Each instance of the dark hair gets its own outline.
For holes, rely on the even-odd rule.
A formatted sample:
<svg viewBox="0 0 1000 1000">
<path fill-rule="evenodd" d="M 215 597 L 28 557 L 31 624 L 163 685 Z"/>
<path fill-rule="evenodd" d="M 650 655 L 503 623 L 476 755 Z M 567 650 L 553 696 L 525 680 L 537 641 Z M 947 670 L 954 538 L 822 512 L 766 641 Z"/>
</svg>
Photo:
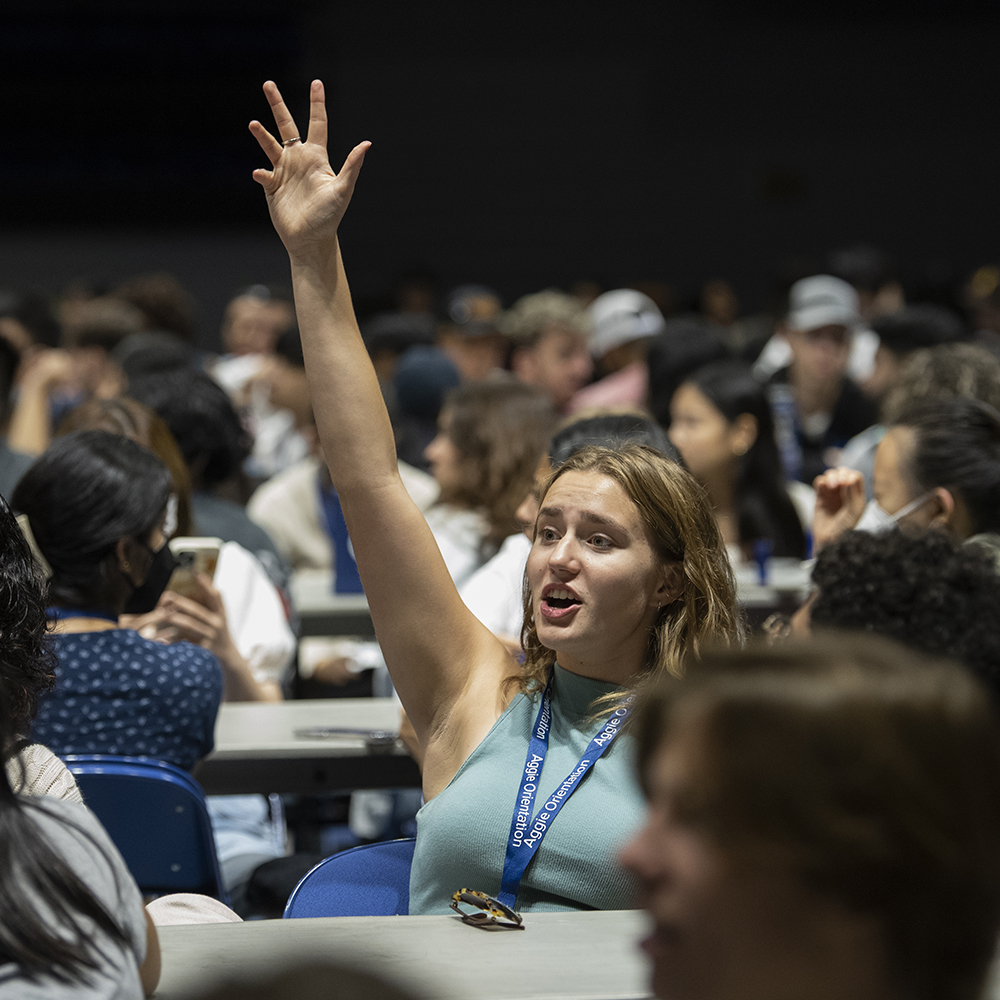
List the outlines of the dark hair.
<svg viewBox="0 0 1000 1000">
<path fill-rule="evenodd" d="M 153 409 L 164 421 L 173 435 L 190 470 L 195 489 L 214 487 L 234 475 L 250 452 L 250 438 L 224 389 L 203 371 L 191 367 L 160 372 L 156 374 L 131 380 L 128 389 L 128 395 Z"/>
<path fill-rule="evenodd" d="M 82 430 L 104 430 L 127 437 L 152 451 L 166 466 L 170 473 L 173 492 L 177 499 L 176 524 L 175 536 L 182 537 L 195 534 L 191 509 L 191 480 L 190 473 L 173 436 L 163 420 L 150 408 L 129 397 L 92 398 L 69 411 L 55 430 L 56 437 Z"/>
<path fill-rule="evenodd" d="M 549 449 L 549 456 L 553 468 L 557 468 L 583 447 L 596 444 L 614 450 L 627 442 L 642 444 L 659 452 L 665 457 L 677 463 L 682 464 L 679 454 L 670 441 L 662 427 L 649 418 L 638 413 L 609 411 L 578 416 L 565 421 L 552 439 Z"/>
<path fill-rule="evenodd" d="M 899 311 L 874 318 L 871 327 L 879 337 L 880 345 L 897 354 L 907 354 L 913 351 L 963 340 L 966 335 L 961 319 L 951 310 L 934 304 L 907 305 Z"/>
<path fill-rule="evenodd" d="M 1000 531 L 1000 413 L 987 404 L 968 399 L 954 398 L 918 402 L 898 415 L 894 425 L 912 428 L 915 436 L 915 446 L 910 461 L 910 470 L 916 486 L 922 491 L 945 487 L 963 502 L 971 520 L 973 534 Z"/>
<path fill-rule="evenodd" d="M 127 945 L 126 935 L 96 897 L 45 840 L 28 813 L 41 805 L 30 797 L 19 797 L 13 790 L 5 766 L 0 766 L 0 961 L 16 963 L 29 976 L 48 974 L 63 982 L 86 982 L 89 971 L 99 967 L 86 921 L 91 921 L 114 941 Z M 46 644 L 45 585 L 9 507 L 0 498 L 0 631 L 4 638 L 0 675 L 0 745 L 3 749 L 3 764 L 35 713 L 38 695 L 53 685 L 53 658 Z"/>
<path fill-rule="evenodd" d="M 461 454 L 460 483 L 442 490 L 440 501 L 482 511 L 491 527 L 486 541 L 495 545 L 522 528 L 514 514 L 531 487 L 535 471 L 549 439 L 554 418 L 551 401 L 547 395 L 507 375 L 461 385 L 447 395 L 441 411 L 451 415 L 447 435 Z"/>
<path fill-rule="evenodd" d="M 150 451 L 128 439 L 99 429 L 73 433 L 56 440 L 23 475 L 10 500 L 14 509 L 27 515 L 39 549 L 54 571 L 49 590 L 54 603 L 63 607 L 111 609 L 120 582 L 108 573 L 108 558 L 122 537 L 145 542 L 163 515 L 171 490 L 170 474 L 161 461 Z"/>
<path fill-rule="evenodd" d="M 674 804 L 678 818 L 706 832 L 737 865 L 790 871 L 809 888 L 881 923 L 889 970 L 899 994 L 919 1000 L 971 1000 L 980 996 L 1000 927 L 1000 732 L 990 700 L 968 670 L 955 664 L 927 659 L 886 640 L 841 636 L 835 640 L 709 653 L 679 682 L 666 678 L 646 700 L 636 722 L 641 778 L 646 781 L 653 758 L 679 728 L 692 733 L 698 749 L 691 788 L 679 789 Z"/>
<path fill-rule="evenodd" d="M 917 535 L 894 530 L 880 534 L 850 532 L 821 550 L 811 576 L 818 591 L 810 604 L 812 626 L 869 632 L 891 638 L 927 654 L 955 657 L 977 673 L 1000 701 L 1000 579 L 993 558 L 977 546 L 956 546 L 944 532 L 930 531 Z"/>
<path fill-rule="evenodd" d="M 665 428 L 670 422 L 670 403 L 677 388 L 699 369 L 711 363 L 729 358 L 730 352 L 715 328 L 703 320 L 689 318 L 667 320 L 664 332 L 651 340 L 648 349 L 648 363 L 650 376 L 649 409 L 656 420 Z"/>
<path fill-rule="evenodd" d="M 183 340 L 192 343 L 195 339 L 195 301 L 175 277 L 167 273 L 152 273 L 132 277 L 115 288 L 112 294 L 138 308 L 146 318 L 145 329 L 169 332 L 175 334 Z"/>
<path fill-rule="evenodd" d="M 0 630 L 3 640 L 0 650 L 0 674 L 4 681 L 10 725 L 13 734 L 25 736 L 37 711 L 39 696 L 51 689 L 55 682 L 55 659 L 47 640 L 47 621 L 45 613 L 46 587 L 43 575 L 5 500 L 0 496 Z M 6 758 L 8 747 L 4 742 L 2 755 Z"/>
<path fill-rule="evenodd" d="M 20 355 L 14 346 L 4 337 L 0 337 L 0 424 L 4 423 L 9 415 L 10 407 L 10 398 L 15 376 L 20 360 Z"/>
<path fill-rule="evenodd" d="M 740 541 L 746 543 L 769 539 L 773 544 L 773 556 L 803 558 L 806 554 L 805 533 L 786 487 L 776 440 L 772 411 L 764 388 L 748 367 L 738 362 L 727 362 L 713 364 L 700 369 L 685 381 L 699 390 L 730 423 L 743 414 L 748 414 L 756 420 L 757 434 L 754 443 L 739 459 L 733 493 L 736 508 Z"/>
</svg>

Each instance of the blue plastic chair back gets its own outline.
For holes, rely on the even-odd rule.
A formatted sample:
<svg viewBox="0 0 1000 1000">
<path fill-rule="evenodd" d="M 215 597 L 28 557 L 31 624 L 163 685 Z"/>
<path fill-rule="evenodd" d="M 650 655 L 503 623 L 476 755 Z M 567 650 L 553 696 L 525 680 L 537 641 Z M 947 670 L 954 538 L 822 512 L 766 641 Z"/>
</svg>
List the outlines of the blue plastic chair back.
<svg viewBox="0 0 1000 1000">
<path fill-rule="evenodd" d="M 305 875 L 290 895 L 283 916 L 287 918 L 406 915 L 409 907 L 409 883 L 415 840 L 411 838 L 369 844 L 349 849 L 327 858 Z"/>
<path fill-rule="evenodd" d="M 144 895 L 157 895 L 176 892 L 195 892 L 215 897 L 228 905 L 229 900 L 224 890 L 204 792 L 190 774 L 173 765 L 152 759 L 103 755 L 66 755 L 63 760 L 81 788 L 85 802 L 103 824 Z"/>
</svg>

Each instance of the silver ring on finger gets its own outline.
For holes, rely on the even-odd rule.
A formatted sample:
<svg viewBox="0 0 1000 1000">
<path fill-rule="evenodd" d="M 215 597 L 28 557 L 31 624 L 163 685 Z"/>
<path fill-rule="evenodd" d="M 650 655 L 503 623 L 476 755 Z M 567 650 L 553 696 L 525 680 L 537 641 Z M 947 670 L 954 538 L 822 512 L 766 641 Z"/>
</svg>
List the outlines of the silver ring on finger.
<svg viewBox="0 0 1000 1000">
<path fill-rule="evenodd" d="M 285 148 L 301 141 L 300 136 L 296 136 L 282 141 L 281 145 Z"/>
</svg>

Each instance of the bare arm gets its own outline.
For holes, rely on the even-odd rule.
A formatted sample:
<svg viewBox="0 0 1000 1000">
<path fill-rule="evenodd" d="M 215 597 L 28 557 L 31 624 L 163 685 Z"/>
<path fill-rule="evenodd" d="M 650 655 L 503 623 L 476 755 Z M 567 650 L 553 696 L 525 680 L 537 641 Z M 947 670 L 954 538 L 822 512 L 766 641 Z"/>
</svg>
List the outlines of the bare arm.
<svg viewBox="0 0 1000 1000">
<path fill-rule="evenodd" d="M 306 141 L 290 141 L 300 133 L 273 83 L 264 84 L 281 143 L 255 121 L 250 126 L 273 168 L 255 171 L 254 178 L 264 187 L 273 224 L 290 255 L 296 308 L 317 427 L 350 534 L 379 642 L 404 707 L 430 757 L 439 733 L 446 748 L 443 772 L 460 765 L 500 712 L 500 682 L 514 667 L 504 648 L 467 609 L 457 593 L 424 518 L 410 498 L 399 477 L 392 430 L 374 371 L 358 330 L 337 237 L 337 229 L 350 200 L 369 143 L 353 148 L 339 174 L 333 173 L 326 155 L 327 124 L 322 83 L 312 83 L 309 131 Z"/>
</svg>

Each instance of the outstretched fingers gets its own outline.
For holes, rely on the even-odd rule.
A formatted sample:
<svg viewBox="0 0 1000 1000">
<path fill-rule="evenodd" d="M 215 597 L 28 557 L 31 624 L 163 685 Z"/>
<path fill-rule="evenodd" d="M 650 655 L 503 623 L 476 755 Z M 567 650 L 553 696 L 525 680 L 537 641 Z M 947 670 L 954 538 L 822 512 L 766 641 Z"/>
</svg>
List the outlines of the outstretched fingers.
<svg viewBox="0 0 1000 1000">
<path fill-rule="evenodd" d="M 273 166 L 276 166 L 281 155 L 282 151 L 282 146 L 268 131 L 258 120 L 250 121 L 249 128 L 251 132 L 257 140 L 263 151 Z"/>
<path fill-rule="evenodd" d="M 273 81 L 267 81 L 263 86 L 264 92 L 272 111 L 280 139 L 282 143 L 286 142 L 291 139 L 299 137 L 299 132 L 292 116 L 284 102 L 276 85 Z"/>
<path fill-rule="evenodd" d="M 323 83 L 319 80 L 314 80 L 311 85 L 310 92 L 310 114 L 307 141 L 321 146 L 325 149 L 327 144 L 328 134 L 328 125 L 325 104 L 325 91 Z"/>
</svg>

